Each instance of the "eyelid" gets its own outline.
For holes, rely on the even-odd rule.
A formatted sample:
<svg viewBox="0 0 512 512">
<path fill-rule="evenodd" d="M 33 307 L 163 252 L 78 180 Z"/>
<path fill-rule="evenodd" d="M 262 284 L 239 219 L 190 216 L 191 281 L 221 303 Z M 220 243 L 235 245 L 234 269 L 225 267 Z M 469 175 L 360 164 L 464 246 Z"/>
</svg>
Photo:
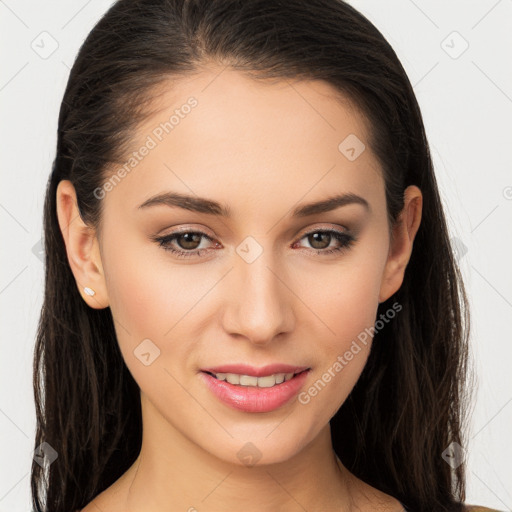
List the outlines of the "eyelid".
<svg viewBox="0 0 512 512">
<path fill-rule="evenodd" d="M 303 231 L 301 235 L 296 235 L 300 238 L 313 232 L 326 230 L 329 231 L 329 230 L 338 231 L 344 234 L 349 234 L 352 232 L 345 226 L 329 224 L 327 225 L 321 225 L 319 226 L 315 225 L 314 227 L 308 228 L 304 231 Z"/>
<path fill-rule="evenodd" d="M 209 234 L 209 230 L 203 226 L 197 227 L 193 225 L 189 225 L 185 226 L 181 226 L 172 230 L 171 232 L 153 236 L 152 238 L 160 238 L 178 234 L 183 233 L 195 232 L 200 233 L 204 236 L 210 239 L 214 239 L 216 235 Z"/>
<path fill-rule="evenodd" d="M 338 231 L 344 234 L 351 234 L 351 230 L 347 227 L 342 225 L 335 225 L 327 223 L 321 224 L 306 228 L 304 230 L 299 232 L 294 238 L 300 239 L 307 235 L 317 231 L 328 230 Z M 179 227 L 169 233 L 158 235 L 151 237 L 153 239 L 176 235 L 181 233 L 198 232 L 200 233 L 211 241 L 216 240 L 216 236 L 207 232 L 207 228 L 202 227 L 196 227 L 192 225 L 188 225 Z"/>
</svg>

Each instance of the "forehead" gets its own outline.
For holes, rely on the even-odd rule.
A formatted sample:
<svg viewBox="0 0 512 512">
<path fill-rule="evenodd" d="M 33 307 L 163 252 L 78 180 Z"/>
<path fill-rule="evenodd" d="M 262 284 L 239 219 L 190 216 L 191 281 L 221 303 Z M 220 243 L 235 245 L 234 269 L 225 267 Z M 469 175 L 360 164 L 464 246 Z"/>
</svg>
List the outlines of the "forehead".
<svg viewBox="0 0 512 512">
<path fill-rule="evenodd" d="M 197 74 L 162 83 L 155 89 L 150 114 L 136 129 L 125 161 L 123 177 L 108 195 L 108 203 L 135 207 L 152 195 L 168 190 L 214 198 L 222 203 L 232 205 L 236 212 L 236 204 L 258 206 L 279 202 L 283 205 L 296 203 L 302 198 L 312 200 L 337 191 L 378 195 L 382 190 L 379 166 L 368 145 L 368 129 L 365 119 L 353 103 L 325 81 L 257 80 L 232 69 L 206 68 Z M 107 175 L 118 174 L 122 164 L 116 164 Z"/>
</svg>

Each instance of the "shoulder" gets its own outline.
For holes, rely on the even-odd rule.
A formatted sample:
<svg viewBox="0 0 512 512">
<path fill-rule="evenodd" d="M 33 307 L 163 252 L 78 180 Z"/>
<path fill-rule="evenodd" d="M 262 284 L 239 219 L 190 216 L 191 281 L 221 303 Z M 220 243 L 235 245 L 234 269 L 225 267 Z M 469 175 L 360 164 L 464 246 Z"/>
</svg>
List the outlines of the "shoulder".
<svg viewBox="0 0 512 512">
<path fill-rule="evenodd" d="M 475 505 L 465 505 L 465 512 L 500 512 L 500 511 L 496 509 L 492 509 L 487 507 Z"/>
</svg>

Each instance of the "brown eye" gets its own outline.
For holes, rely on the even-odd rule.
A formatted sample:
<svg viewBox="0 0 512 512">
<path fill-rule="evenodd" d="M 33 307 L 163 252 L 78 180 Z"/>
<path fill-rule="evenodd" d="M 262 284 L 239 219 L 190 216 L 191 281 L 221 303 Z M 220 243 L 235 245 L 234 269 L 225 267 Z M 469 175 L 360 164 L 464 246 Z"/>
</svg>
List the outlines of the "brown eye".
<svg viewBox="0 0 512 512">
<path fill-rule="evenodd" d="M 320 230 L 319 229 L 307 233 L 301 238 L 307 240 L 313 250 L 319 255 L 326 255 L 349 249 L 352 244 L 356 241 L 356 237 L 347 233 L 334 230 Z M 330 247 L 331 243 L 333 240 L 338 242 L 338 246 Z"/>
<path fill-rule="evenodd" d="M 207 249 L 203 247 L 199 248 L 203 239 L 212 242 L 212 238 L 200 231 L 183 231 L 181 232 L 176 232 L 172 234 L 160 237 L 155 237 L 154 241 L 158 243 L 165 251 L 168 251 L 180 258 L 186 258 L 194 255 L 198 255 L 207 250 Z"/>
<path fill-rule="evenodd" d="M 200 243 L 203 235 L 199 233 L 189 232 L 188 233 L 184 233 L 176 236 L 175 239 L 179 247 L 183 249 L 192 250 L 196 249 Z"/>
<path fill-rule="evenodd" d="M 308 240 L 314 249 L 324 249 L 328 247 L 333 236 L 328 232 L 318 231 L 308 235 Z"/>
<path fill-rule="evenodd" d="M 209 236 L 201 231 L 182 231 L 159 237 L 153 238 L 164 250 L 174 254 L 177 258 L 185 258 L 202 255 L 209 248 L 199 247 L 203 239 L 211 242 L 215 241 Z M 310 250 L 315 251 L 319 255 L 327 255 L 348 250 L 351 245 L 356 241 L 356 237 L 347 233 L 334 230 L 317 230 L 304 235 L 301 240 L 306 238 L 311 247 Z M 333 240 L 338 242 L 337 246 L 330 247 Z M 220 244 L 216 242 L 214 247 L 219 248 Z"/>
</svg>

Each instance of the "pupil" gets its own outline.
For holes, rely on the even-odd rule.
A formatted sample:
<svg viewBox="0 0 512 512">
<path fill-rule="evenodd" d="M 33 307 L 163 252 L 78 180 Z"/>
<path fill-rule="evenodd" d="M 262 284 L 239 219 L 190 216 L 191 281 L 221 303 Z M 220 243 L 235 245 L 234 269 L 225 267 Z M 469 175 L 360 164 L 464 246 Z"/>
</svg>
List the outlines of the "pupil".
<svg viewBox="0 0 512 512">
<path fill-rule="evenodd" d="M 313 248 L 320 249 L 327 247 L 329 244 L 331 235 L 328 233 L 313 233 L 310 237 L 310 242 Z M 321 247 L 317 247 L 315 244 L 319 242 L 319 238 L 323 238 L 321 237 L 326 237 L 328 242 L 327 245 L 322 246 L 321 241 L 320 242 Z"/>
<path fill-rule="evenodd" d="M 185 249 L 195 249 L 197 245 L 197 242 L 200 241 L 200 237 L 201 235 L 194 233 L 186 233 L 182 235 L 181 234 L 180 239 L 185 239 L 185 243 L 183 245 L 180 241 L 180 245 Z M 196 241 L 190 240 L 196 237 Z M 191 244 L 193 245 L 188 245 Z"/>
</svg>

